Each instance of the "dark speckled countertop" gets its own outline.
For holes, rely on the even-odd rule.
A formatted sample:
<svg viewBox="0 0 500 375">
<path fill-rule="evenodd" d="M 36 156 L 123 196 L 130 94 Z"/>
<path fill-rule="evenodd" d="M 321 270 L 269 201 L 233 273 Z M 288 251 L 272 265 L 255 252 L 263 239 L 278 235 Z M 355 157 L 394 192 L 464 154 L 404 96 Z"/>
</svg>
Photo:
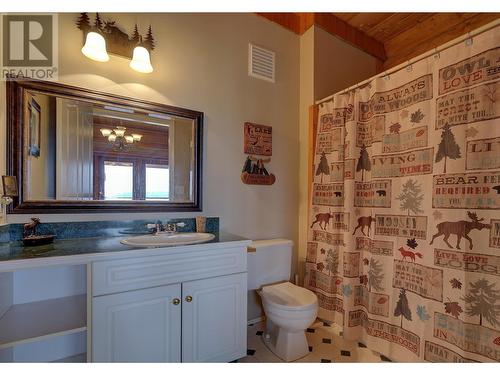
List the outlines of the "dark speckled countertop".
<svg viewBox="0 0 500 375">
<path fill-rule="evenodd" d="M 51 244 L 36 246 L 24 246 L 22 241 L 13 241 L 4 243 L 0 243 L 0 262 L 17 260 L 78 255 L 96 254 L 140 250 L 148 249 L 147 247 L 137 248 L 121 244 L 120 241 L 131 235 L 123 235 L 125 236 L 105 237 L 79 238 L 55 240 Z M 238 241 L 244 241 L 248 239 L 226 233 L 220 233 L 211 241 L 194 245 L 177 245 L 180 246 L 192 246 L 201 245 L 209 243 L 224 243 Z"/>
</svg>

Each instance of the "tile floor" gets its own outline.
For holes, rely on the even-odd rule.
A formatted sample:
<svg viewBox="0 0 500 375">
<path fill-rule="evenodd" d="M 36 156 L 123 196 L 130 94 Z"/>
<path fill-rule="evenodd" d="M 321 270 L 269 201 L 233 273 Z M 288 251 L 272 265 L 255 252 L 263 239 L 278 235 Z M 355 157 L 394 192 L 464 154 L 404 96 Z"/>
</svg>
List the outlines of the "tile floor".
<svg viewBox="0 0 500 375">
<path fill-rule="evenodd" d="M 391 362 L 388 358 L 378 353 L 367 348 L 361 343 L 346 340 L 342 337 L 342 333 L 337 326 L 331 326 L 318 320 L 307 330 L 306 334 L 309 345 L 310 354 L 296 361 L 297 362 L 309 363 L 352 362 L 358 363 Z M 260 322 L 248 326 L 248 345 L 247 356 L 236 361 L 240 363 L 259 363 L 284 362 L 274 355 L 265 345 L 262 339 L 266 322 Z"/>
</svg>

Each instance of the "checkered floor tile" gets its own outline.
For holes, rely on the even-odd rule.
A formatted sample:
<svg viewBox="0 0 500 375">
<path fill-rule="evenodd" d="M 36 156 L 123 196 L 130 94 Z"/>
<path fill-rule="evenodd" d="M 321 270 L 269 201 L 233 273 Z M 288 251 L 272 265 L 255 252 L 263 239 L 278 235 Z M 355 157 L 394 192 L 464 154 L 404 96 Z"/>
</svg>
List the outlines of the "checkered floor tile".
<svg viewBox="0 0 500 375">
<path fill-rule="evenodd" d="M 355 362 L 359 363 L 390 362 L 390 359 L 376 352 L 369 349 L 363 344 L 346 340 L 342 337 L 342 333 L 336 325 L 322 322 L 318 320 L 311 327 L 307 329 L 306 334 L 309 346 L 309 354 L 295 362 L 318 363 Z M 265 345 L 262 339 L 265 326 L 265 322 L 260 322 L 255 324 L 248 326 L 248 345 L 247 356 L 236 361 L 240 363 L 259 363 L 284 362 L 272 353 Z"/>
</svg>

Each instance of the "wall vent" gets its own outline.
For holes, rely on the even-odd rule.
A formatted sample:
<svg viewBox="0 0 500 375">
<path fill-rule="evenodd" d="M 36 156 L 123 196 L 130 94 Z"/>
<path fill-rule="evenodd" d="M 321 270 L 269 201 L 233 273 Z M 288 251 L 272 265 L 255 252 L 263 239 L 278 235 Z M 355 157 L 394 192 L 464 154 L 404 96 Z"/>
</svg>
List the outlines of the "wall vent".
<svg viewBox="0 0 500 375">
<path fill-rule="evenodd" d="M 275 83 L 275 52 L 271 51 L 255 45 L 249 43 L 249 65 L 248 67 L 250 76 Z"/>
</svg>

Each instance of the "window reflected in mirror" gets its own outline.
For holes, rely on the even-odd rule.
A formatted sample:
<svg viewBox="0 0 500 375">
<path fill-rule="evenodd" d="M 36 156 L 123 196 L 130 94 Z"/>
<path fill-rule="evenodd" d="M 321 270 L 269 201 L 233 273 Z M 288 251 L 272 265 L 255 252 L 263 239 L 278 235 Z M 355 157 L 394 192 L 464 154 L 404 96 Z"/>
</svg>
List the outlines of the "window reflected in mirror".
<svg viewBox="0 0 500 375">
<path fill-rule="evenodd" d="M 155 200 L 153 199 L 169 200 L 169 169 L 168 164 L 163 165 L 155 164 L 146 164 L 146 199 Z"/>
<path fill-rule="evenodd" d="M 133 163 L 125 163 L 109 161 L 104 161 L 104 181 L 103 196 L 105 200 L 133 200 Z"/>
</svg>

